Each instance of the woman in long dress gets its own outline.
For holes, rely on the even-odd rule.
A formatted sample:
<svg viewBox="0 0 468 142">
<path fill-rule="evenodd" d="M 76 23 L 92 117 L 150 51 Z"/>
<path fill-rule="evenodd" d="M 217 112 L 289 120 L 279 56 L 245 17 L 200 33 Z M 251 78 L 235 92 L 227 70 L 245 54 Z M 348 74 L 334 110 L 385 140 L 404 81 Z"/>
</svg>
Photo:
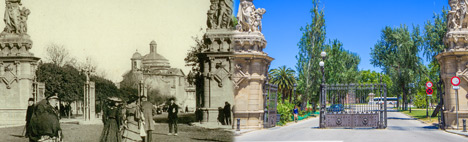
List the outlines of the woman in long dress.
<svg viewBox="0 0 468 142">
<path fill-rule="evenodd" d="M 108 98 L 109 102 L 109 103 L 108 107 L 104 110 L 103 118 L 104 126 L 102 133 L 101 132 L 100 142 L 122 142 L 121 132 L 122 120 L 122 112 L 120 107 L 121 101 L 120 99 L 112 97 L 113 98 Z"/>
<path fill-rule="evenodd" d="M 139 126 L 141 118 L 141 110 L 139 106 L 138 104 L 137 106 L 136 100 L 131 100 L 126 103 L 128 104 L 125 109 L 125 124 L 124 122 L 125 127 L 122 138 L 123 138 L 123 142 L 138 142 L 142 141 L 142 139 L 140 135 L 140 131 Z"/>
</svg>

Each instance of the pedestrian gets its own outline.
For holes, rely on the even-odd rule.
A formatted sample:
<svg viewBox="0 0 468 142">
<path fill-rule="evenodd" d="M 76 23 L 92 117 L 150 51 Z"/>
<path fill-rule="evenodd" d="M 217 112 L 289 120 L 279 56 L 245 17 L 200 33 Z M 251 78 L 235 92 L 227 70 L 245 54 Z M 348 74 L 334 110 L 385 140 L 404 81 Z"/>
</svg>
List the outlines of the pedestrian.
<svg viewBox="0 0 468 142">
<path fill-rule="evenodd" d="M 177 124 L 178 118 L 177 113 L 178 115 L 178 106 L 179 105 L 175 104 L 175 99 L 171 97 L 170 102 L 168 109 L 168 117 L 169 131 L 168 135 L 172 135 L 172 129 L 174 129 L 174 135 L 177 136 L 178 130 Z"/>
<path fill-rule="evenodd" d="M 225 119 L 224 115 L 224 111 L 223 107 L 218 107 L 218 119 L 217 117 L 218 121 L 219 123 L 220 121 L 221 125 L 225 125 L 224 117 Z"/>
<path fill-rule="evenodd" d="M 140 135 L 141 119 L 141 109 L 139 105 L 137 103 L 137 98 L 128 101 L 126 106 L 125 107 L 124 123 L 125 129 L 124 129 L 122 138 L 123 142 L 138 142 L 143 140 L 141 136 Z"/>
<path fill-rule="evenodd" d="M 142 96 L 142 101 L 141 106 L 143 114 L 144 125 L 144 129 L 146 133 L 146 137 L 144 140 L 144 142 L 151 142 L 152 140 L 152 131 L 155 130 L 155 124 L 153 119 L 154 113 L 155 111 L 152 103 L 148 101 L 147 97 L 146 96 Z"/>
<path fill-rule="evenodd" d="M 34 106 L 34 98 L 29 98 L 28 103 L 28 105 L 26 117 L 26 123 L 25 128 L 26 130 L 25 137 L 29 138 L 31 132 L 30 121 L 33 114 Z"/>
<path fill-rule="evenodd" d="M 224 114 L 225 124 L 227 125 L 231 125 L 232 121 L 231 120 L 231 106 L 226 100 L 224 108 Z"/>
<path fill-rule="evenodd" d="M 195 112 L 196 116 L 196 120 L 201 124 L 202 124 L 203 117 L 203 113 L 200 107 L 198 108 L 197 108 Z"/>
<path fill-rule="evenodd" d="M 298 109 L 296 104 L 295 107 L 293 111 L 294 111 L 294 120 L 297 124 L 298 118 Z"/>
<path fill-rule="evenodd" d="M 33 113 L 31 117 L 30 124 L 31 129 L 30 136 L 29 138 L 31 142 L 44 141 L 50 141 L 54 142 L 58 141 L 62 141 L 63 136 L 62 134 L 60 125 L 59 120 L 59 111 L 55 108 L 58 104 L 58 97 L 55 95 L 51 95 L 46 98 L 46 99 L 39 102 L 34 108 Z"/>
<path fill-rule="evenodd" d="M 122 122 L 123 116 L 121 106 L 122 99 L 115 97 L 109 97 L 108 99 L 108 103 L 104 111 L 104 113 L 102 119 L 103 119 L 104 127 L 100 137 L 100 142 L 122 142 L 121 130 L 123 126 L 122 127 L 123 120 Z"/>
</svg>

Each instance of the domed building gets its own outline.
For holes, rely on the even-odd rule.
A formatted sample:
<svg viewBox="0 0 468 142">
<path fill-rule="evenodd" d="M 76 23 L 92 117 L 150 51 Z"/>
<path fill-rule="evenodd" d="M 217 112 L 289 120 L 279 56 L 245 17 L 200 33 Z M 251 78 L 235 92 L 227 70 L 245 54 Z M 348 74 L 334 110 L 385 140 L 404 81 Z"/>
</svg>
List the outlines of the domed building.
<svg viewBox="0 0 468 142">
<path fill-rule="evenodd" d="M 186 76 L 182 70 L 178 68 L 171 68 L 169 61 L 163 56 L 157 52 L 157 43 L 153 40 L 150 44 L 150 53 L 143 56 L 137 51 L 132 55 L 131 62 L 131 70 L 124 74 L 122 82 L 120 83 L 120 87 L 127 86 L 138 88 L 139 82 L 142 82 L 144 88 L 142 92 L 143 95 L 148 96 L 151 100 L 151 96 L 155 94 L 159 95 L 174 96 L 178 105 L 183 108 L 181 111 L 187 107 L 188 109 L 193 111 L 195 108 L 195 91 L 194 87 L 190 85 L 187 81 Z"/>
</svg>

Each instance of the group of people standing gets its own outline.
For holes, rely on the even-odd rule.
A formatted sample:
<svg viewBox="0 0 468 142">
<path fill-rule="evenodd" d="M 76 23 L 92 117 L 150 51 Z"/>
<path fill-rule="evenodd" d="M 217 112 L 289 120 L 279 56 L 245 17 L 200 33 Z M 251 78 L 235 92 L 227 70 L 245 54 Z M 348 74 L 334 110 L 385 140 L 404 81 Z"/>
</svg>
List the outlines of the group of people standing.
<svg viewBox="0 0 468 142">
<path fill-rule="evenodd" d="M 137 100 L 129 100 L 126 104 L 122 103 L 121 99 L 114 97 L 108 98 L 109 102 L 108 107 L 104 109 L 103 117 L 104 127 L 100 138 L 100 142 L 141 142 L 139 141 L 147 142 L 151 142 L 152 138 L 152 133 L 155 128 L 155 123 L 152 117 L 157 113 L 151 102 L 149 102 L 145 96 L 141 97 L 141 103 Z M 174 103 L 175 99 L 171 99 L 171 104 L 169 105 L 168 114 L 170 131 L 170 135 L 173 127 L 175 130 L 175 135 L 177 135 L 177 118 L 178 106 Z"/>
<path fill-rule="evenodd" d="M 224 109 L 223 107 L 219 107 L 218 110 L 219 114 L 218 112 L 218 121 L 223 125 L 230 125 L 232 124 L 231 115 L 231 107 L 230 103 L 226 102 L 225 103 Z"/>
<path fill-rule="evenodd" d="M 34 99 L 30 98 L 28 101 L 28 106 L 26 118 L 26 137 L 28 137 L 31 142 L 55 142 L 62 141 L 63 136 L 59 121 L 60 117 L 59 116 L 59 112 L 57 108 L 58 102 L 58 96 L 52 95 L 34 105 Z"/>
<path fill-rule="evenodd" d="M 153 117 L 156 113 L 156 109 L 154 108 L 152 103 L 147 100 L 146 96 L 142 96 L 141 98 L 130 100 L 125 103 L 119 98 L 115 97 L 108 97 L 106 106 L 103 110 L 103 115 L 102 119 L 104 126 L 100 138 L 100 142 L 151 142 L 152 138 L 152 131 L 155 130 L 155 124 Z M 62 130 L 60 126 L 60 112 L 58 109 L 59 99 L 57 95 L 58 94 L 49 96 L 36 104 L 33 98 L 28 99 L 28 107 L 26 117 L 26 137 L 28 137 L 31 142 L 60 142 L 63 138 Z M 179 108 L 174 99 L 170 99 L 170 103 L 167 111 L 168 111 L 169 134 L 171 136 L 174 128 L 174 135 L 177 136 L 177 116 Z"/>
</svg>

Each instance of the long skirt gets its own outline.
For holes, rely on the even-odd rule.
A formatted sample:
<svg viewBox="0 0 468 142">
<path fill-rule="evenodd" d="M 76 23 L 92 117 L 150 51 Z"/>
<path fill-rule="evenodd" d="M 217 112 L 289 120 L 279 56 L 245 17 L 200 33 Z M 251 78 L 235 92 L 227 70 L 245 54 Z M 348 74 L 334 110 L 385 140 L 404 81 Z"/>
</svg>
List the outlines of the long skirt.
<svg viewBox="0 0 468 142">
<path fill-rule="evenodd" d="M 118 125 L 116 119 L 109 119 L 107 123 L 108 124 L 105 124 L 104 128 L 101 134 L 100 141 L 101 142 L 122 142 L 122 140 Z"/>
<path fill-rule="evenodd" d="M 132 117 L 127 117 L 127 124 L 127 128 L 124 130 L 122 138 L 123 138 L 123 142 L 137 142 L 142 141 L 142 138 L 141 138 L 138 126 L 138 122 L 134 121 L 133 122 L 134 118 Z"/>
</svg>

